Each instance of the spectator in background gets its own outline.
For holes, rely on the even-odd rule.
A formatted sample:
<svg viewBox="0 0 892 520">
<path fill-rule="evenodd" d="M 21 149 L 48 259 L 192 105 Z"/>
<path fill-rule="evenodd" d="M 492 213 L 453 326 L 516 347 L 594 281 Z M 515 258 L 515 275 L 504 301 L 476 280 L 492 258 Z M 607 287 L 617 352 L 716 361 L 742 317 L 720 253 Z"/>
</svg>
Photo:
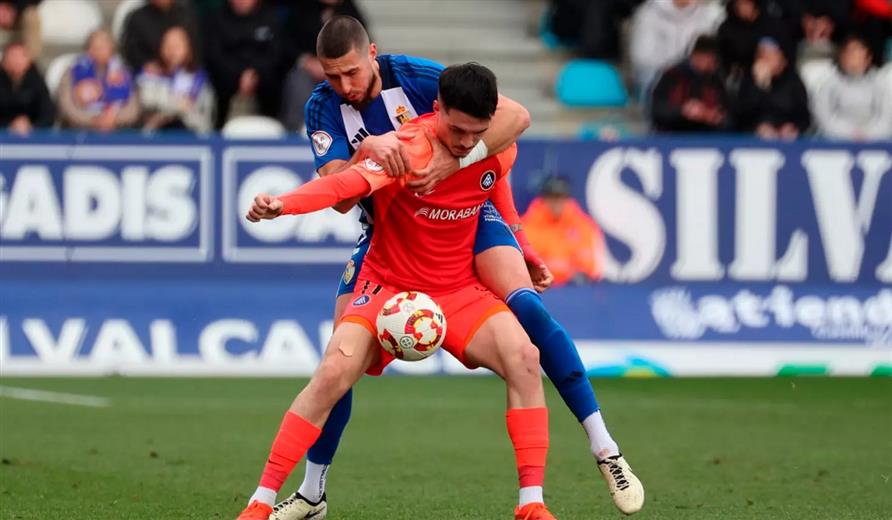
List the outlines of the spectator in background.
<svg viewBox="0 0 892 520">
<path fill-rule="evenodd" d="M 64 75 L 59 85 L 58 100 L 60 113 L 63 125 L 71 127 L 90 129 L 105 132 L 133 126 L 137 121 L 139 114 L 139 106 L 133 86 L 130 73 L 122 59 L 115 54 L 115 46 L 111 34 L 103 29 L 94 31 L 87 39 L 86 51 Z"/>
<path fill-rule="evenodd" d="M 213 97 L 206 72 L 200 68 L 195 58 L 188 31 L 183 26 L 174 26 L 164 32 L 156 60 L 148 62 L 137 78 L 142 113 L 143 129 L 151 131 L 162 129 L 186 129 L 200 133 L 208 133 L 212 128 Z"/>
<path fill-rule="evenodd" d="M 686 55 L 690 46 L 699 35 L 714 33 L 723 19 L 723 9 L 716 3 L 699 0 L 647 0 L 638 10 L 634 16 L 631 30 L 630 53 L 636 85 L 642 98 L 646 100 L 651 86 L 663 69 L 676 63 Z"/>
<path fill-rule="evenodd" d="M 730 77 L 737 83 L 746 71 L 752 67 L 758 43 L 762 38 L 771 38 L 778 42 L 791 61 L 795 59 L 795 45 L 787 27 L 781 18 L 771 13 L 768 0 L 730 0 L 727 5 L 726 19 L 718 29 L 718 38 L 722 63 Z"/>
<path fill-rule="evenodd" d="M 801 20 L 803 37 L 809 45 L 829 46 L 834 42 L 839 42 L 849 29 L 853 7 L 852 0 L 802 0 L 803 11 Z"/>
<path fill-rule="evenodd" d="M 570 183 L 565 178 L 554 176 L 544 182 L 538 197 L 533 200 L 522 218 L 522 225 L 532 246 L 540 255 L 554 276 L 554 285 L 561 285 L 569 282 L 582 283 L 600 280 L 602 275 L 603 257 L 605 248 L 603 234 L 600 228 L 570 195 Z"/>
<path fill-rule="evenodd" d="M 843 41 L 838 53 L 837 68 L 815 89 L 812 106 L 818 132 L 824 136 L 836 139 L 857 140 L 875 140 L 892 138 L 892 90 L 887 80 L 878 73 L 874 66 L 872 53 L 867 39 L 857 35 L 851 35 Z"/>
<path fill-rule="evenodd" d="M 14 39 L 20 39 L 29 51 L 30 56 L 35 57 L 40 56 L 42 49 L 41 21 L 36 7 L 42 0 L 0 0 L 0 33 L 5 32 L 12 33 Z"/>
<path fill-rule="evenodd" d="M 744 77 L 740 89 L 737 102 L 739 129 L 748 132 L 754 132 L 760 137 L 770 139 L 776 138 L 795 139 L 810 127 L 810 115 L 806 90 L 794 67 L 790 66 L 786 56 L 774 39 L 764 38 L 757 47 L 756 59 L 748 74 Z"/>
<path fill-rule="evenodd" d="M 354 17 L 365 25 L 362 15 L 352 0 L 305 0 L 295 4 L 287 22 L 285 59 L 287 74 L 285 81 L 281 119 L 285 127 L 290 131 L 300 131 L 304 125 L 304 106 L 316 85 L 326 79 L 320 62 L 316 55 L 316 37 L 324 24 L 335 15 L 345 15 Z"/>
<path fill-rule="evenodd" d="M 229 0 L 224 6 L 210 16 L 204 28 L 206 63 L 217 99 L 215 128 L 222 128 L 230 115 L 231 101 L 237 100 L 244 104 L 256 104 L 256 109 L 263 115 L 274 118 L 279 115 L 283 75 L 280 29 L 275 11 L 265 6 L 258 0 Z M 254 107 L 240 109 L 252 112 Z"/>
<path fill-rule="evenodd" d="M 585 57 L 613 60 L 621 58 L 620 39 L 621 25 L 644 0 L 550 0 L 551 17 L 549 21 L 552 32 L 566 45 L 574 47 Z"/>
<path fill-rule="evenodd" d="M 156 59 L 162 36 L 170 27 L 179 26 L 186 28 L 192 41 L 196 41 L 197 33 L 194 16 L 189 4 L 174 0 L 149 0 L 146 4 L 132 12 L 127 18 L 124 25 L 121 41 L 122 53 L 132 71 L 140 71 L 148 63 Z"/>
<path fill-rule="evenodd" d="M 729 99 L 725 89 L 724 81 L 719 72 L 720 61 L 718 40 L 711 36 L 701 36 L 696 40 L 688 58 L 663 73 L 653 90 L 651 104 L 651 115 L 654 129 L 659 132 L 713 132 L 726 131 L 732 128 Z"/>
<path fill-rule="evenodd" d="M 47 128 L 52 126 L 55 118 L 55 108 L 43 78 L 33 64 L 28 50 L 22 41 L 13 40 L 4 46 L 2 60 L 0 64 L 0 127 L 20 135 L 28 135 L 33 128 Z"/>
</svg>

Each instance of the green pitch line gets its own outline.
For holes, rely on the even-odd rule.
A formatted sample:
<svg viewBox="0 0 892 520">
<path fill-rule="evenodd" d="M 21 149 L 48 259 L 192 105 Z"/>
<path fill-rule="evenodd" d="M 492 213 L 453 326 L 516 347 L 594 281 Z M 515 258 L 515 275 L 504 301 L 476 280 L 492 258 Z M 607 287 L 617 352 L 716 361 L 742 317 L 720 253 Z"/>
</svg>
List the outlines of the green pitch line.
<svg viewBox="0 0 892 520">
<path fill-rule="evenodd" d="M 647 505 L 635 519 L 749 519 L 858 520 L 889 519 L 892 508 L 892 379 L 840 379 L 792 378 L 739 380 L 594 380 L 609 425 L 647 490 Z M 81 406 L 0 396 L 0 519 L 233 519 L 252 492 L 282 414 L 304 380 L 210 379 L 2 379 L 2 386 L 108 399 L 108 406 Z M 514 504 L 516 476 L 503 418 L 504 388 L 493 378 L 402 378 L 366 379 L 357 386 L 354 415 L 329 478 L 330 519 L 508 519 Z M 545 496 L 561 520 L 622 518 L 612 506 L 589 455 L 582 430 L 549 387 L 552 438 Z M 297 486 L 302 467 L 285 487 L 289 492 Z"/>
</svg>

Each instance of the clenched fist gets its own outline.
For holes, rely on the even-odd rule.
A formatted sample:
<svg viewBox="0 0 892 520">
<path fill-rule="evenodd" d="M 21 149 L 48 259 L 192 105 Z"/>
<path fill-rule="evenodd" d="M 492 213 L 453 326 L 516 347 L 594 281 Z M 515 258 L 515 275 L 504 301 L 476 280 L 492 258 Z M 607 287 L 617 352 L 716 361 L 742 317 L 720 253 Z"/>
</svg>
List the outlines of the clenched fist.
<svg viewBox="0 0 892 520">
<path fill-rule="evenodd" d="M 283 204 L 277 197 L 267 194 L 261 194 L 256 196 L 246 216 L 247 220 L 254 222 L 258 222 L 263 219 L 273 219 L 279 216 L 283 209 Z"/>
</svg>

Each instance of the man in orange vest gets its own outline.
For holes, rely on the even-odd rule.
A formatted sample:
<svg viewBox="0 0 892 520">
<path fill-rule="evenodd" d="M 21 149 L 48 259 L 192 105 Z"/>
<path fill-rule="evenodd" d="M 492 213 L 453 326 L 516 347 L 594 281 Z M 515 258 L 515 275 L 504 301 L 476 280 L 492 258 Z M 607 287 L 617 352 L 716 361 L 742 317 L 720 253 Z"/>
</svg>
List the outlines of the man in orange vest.
<svg viewBox="0 0 892 520">
<path fill-rule="evenodd" d="M 562 177 L 555 176 L 547 179 L 543 184 L 538 197 L 533 200 L 522 218 L 522 225 L 532 246 L 539 254 L 554 275 L 554 286 L 570 282 L 581 283 L 600 280 L 602 273 L 603 258 L 605 245 L 603 233 L 600 228 L 570 195 L 570 183 Z"/>
</svg>

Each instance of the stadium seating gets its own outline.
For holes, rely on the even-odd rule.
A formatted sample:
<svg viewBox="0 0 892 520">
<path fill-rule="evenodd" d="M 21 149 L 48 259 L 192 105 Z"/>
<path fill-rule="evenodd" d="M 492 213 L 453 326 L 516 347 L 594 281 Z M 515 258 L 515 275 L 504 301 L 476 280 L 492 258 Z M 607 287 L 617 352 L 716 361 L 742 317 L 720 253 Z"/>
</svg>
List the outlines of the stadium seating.
<svg viewBox="0 0 892 520">
<path fill-rule="evenodd" d="M 131 12 L 141 7 L 145 4 L 145 0 L 123 0 L 116 6 L 112 19 L 111 28 L 113 36 L 117 42 L 121 40 L 125 21 Z"/>
<path fill-rule="evenodd" d="M 587 107 L 591 108 L 606 107 L 622 107 L 628 102 L 628 94 L 619 73 L 616 68 L 607 62 L 599 60 L 577 59 L 569 61 L 559 73 L 555 87 L 556 96 L 563 104 L 573 107 Z"/>
<path fill-rule="evenodd" d="M 103 21 L 101 11 L 95 0 L 45 0 L 37 7 L 41 20 L 42 38 L 46 44 L 55 45 L 82 45 L 90 33 L 101 26 Z"/>
<path fill-rule="evenodd" d="M 240 116 L 229 120 L 222 130 L 222 135 L 227 138 L 236 139 L 273 139 L 285 137 L 286 130 L 280 122 L 272 118 L 261 116 Z"/>
<path fill-rule="evenodd" d="M 67 53 L 56 57 L 50 63 L 46 69 L 45 78 L 46 84 L 51 96 L 55 97 L 57 91 L 62 78 L 67 70 L 72 66 L 78 55 L 77 53 Z"/>
</svg>

